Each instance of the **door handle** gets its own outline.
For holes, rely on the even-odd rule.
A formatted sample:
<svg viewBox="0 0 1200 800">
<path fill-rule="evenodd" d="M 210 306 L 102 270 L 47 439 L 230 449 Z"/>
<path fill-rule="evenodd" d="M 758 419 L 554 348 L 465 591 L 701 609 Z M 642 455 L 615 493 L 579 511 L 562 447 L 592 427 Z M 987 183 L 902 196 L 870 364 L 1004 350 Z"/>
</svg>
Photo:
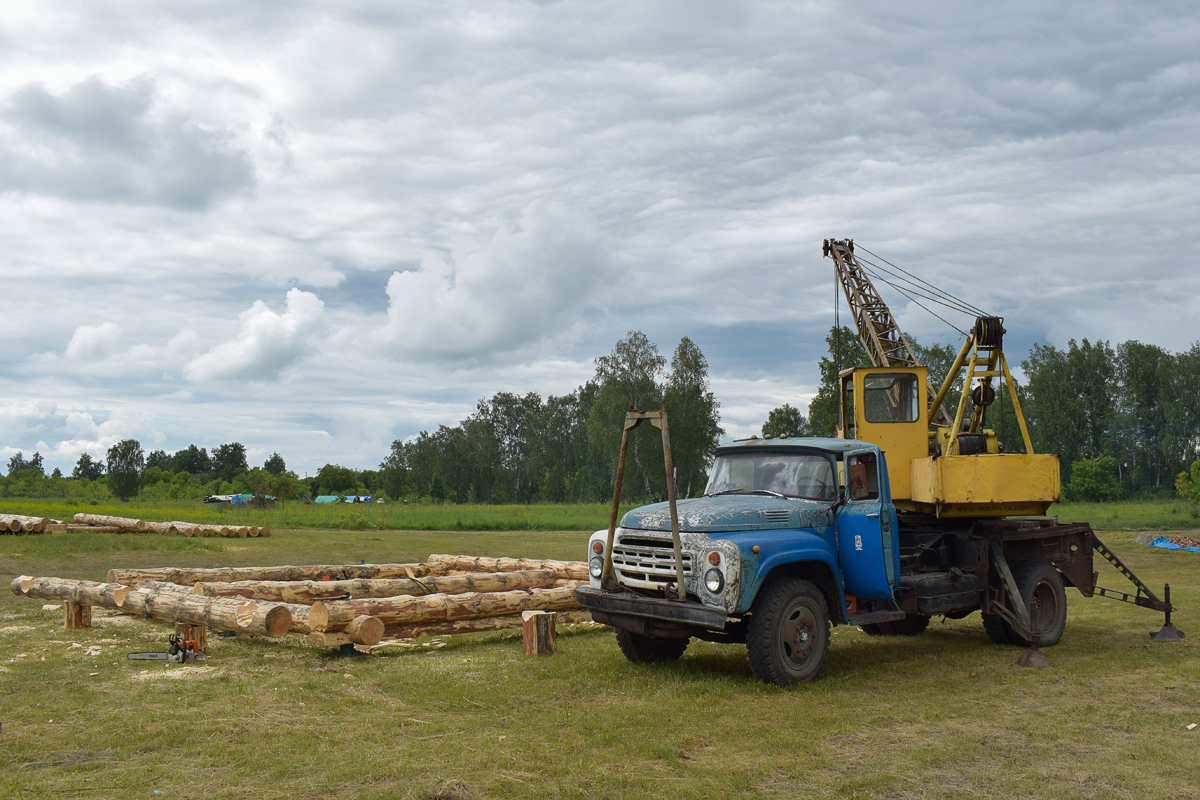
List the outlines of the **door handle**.
<svg viewBox="0 0 1200 800">
<path fill-rule="evenodd" d="M 865 516 L 871 518 L 879 518 L 879 511 L 872 511 L 870 512 L 866 512 Z"/>
</svg>

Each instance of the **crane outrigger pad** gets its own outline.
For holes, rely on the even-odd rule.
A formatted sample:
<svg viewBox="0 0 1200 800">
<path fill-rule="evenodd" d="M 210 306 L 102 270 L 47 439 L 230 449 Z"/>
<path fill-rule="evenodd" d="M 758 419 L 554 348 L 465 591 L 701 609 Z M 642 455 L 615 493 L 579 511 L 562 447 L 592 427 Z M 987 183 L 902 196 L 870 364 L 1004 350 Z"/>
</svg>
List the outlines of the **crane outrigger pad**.
<svg viewBox="0 0 1200 800">
<path fill-rule="evenodd" d="M 1172 642 L 1182 641 L 1187 636 L 1171 623 L 1171 612 L 1175 610 L 1170 601 L 1170 584 L 1164 584 L 1164 599 L 1160 600 L 1099 538 L 1093 537 L 1094 548 L 1137 588 L 1137 594 L 1133 595 L 1123 592 L 1097 586 L 1096 591 L 1100 596 L 1163 612 L 1165 616 L 1163 627 L 1156 631 L 1149 632 L 1149 636 L 1157 641 Z"/>
</svg>

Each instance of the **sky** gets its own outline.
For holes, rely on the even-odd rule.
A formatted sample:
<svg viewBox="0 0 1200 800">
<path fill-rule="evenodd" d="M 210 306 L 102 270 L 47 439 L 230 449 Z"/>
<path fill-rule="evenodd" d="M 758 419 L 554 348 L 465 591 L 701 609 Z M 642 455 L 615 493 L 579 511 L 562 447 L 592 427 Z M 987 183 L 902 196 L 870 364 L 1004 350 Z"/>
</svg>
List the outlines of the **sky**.
<svg viewBox="0 0 1200 800">
<path fill-rule="evenodd" d="M 848 239 L 1005 321 L 1013 366 L 1035 342 L 1065 347 L 1070 339 L 1141 340 L 1178 352 L 1200 340 L 1200 17 L 1189 2 L 784 2 L 515 0 L 309 3 L 7 0 L 0 9 L 0 336 L 0 460 L 22 450 L 69 474 L 82 451 L 98 457 L 121 438 L 138 438 L 145 451 L 244 442 L 252 466 L 278 451 L 301 476 L 329 463 L 374 469 L 396 440 L 461 420 L 495 392 L 566 394 L 594 375 L 594 361 L 631 330 L 643 330 L 667 357 L 685 335 L 706 354 L 727 438 L 756 433 L 772 407 L 808 407 L 834 311 L 833 263 L 820 257 L 823 238 Z M 881 286 L 902 328 L 922 342 L 959 343 L 958 332 Z"/>
</svg>

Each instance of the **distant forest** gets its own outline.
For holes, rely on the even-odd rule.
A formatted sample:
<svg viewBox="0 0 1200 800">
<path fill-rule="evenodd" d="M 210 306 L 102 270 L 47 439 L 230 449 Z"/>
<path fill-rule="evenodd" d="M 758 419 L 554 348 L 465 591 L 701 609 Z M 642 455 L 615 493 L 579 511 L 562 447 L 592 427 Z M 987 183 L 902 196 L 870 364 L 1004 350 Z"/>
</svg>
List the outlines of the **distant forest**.
<svg viewBox="0 0 1200 800">
<path fill-rule="evenodd" d="M 45 474 L 41 454 L 12 456 L 0 485 L 0 496 L 200 498 L 212 494 L 248 493 L 288 499 L 325 494 L 357 494 L 456 503 L 600 502 L 611 499 L 624 411 L 666 407 L 677 485 L 682 497 L 703 493 L 712 449 L 721 437 L 719 405 L 709 386 L 707 360 L 693 341 L 683 337 L 668 361 L 642 332 L 632 331 L 608 355 L 596 358 L 594 378 L 562 397 L 503 392 L 479 401 L 473 413 L 453 427 L 443 425 L 405 441 L 397 439 L 377 469 L 359 470 L 329 463 L 307 480 L 299 478 L 276 452 L 260 468 L 247 465 L 244 445 L 235 441 L 209 450 L 193 445 L 170 454 L 160 450 L 144 453 L 137 440 L 125 440 L 108 449 L 106 461 L 83 453 L 71 475 Z M 1017 389 L 1035 450 L 1061 455 L 1063 484 L 1069 497 L 1098 500 L 1192 492 L 1200 480 L 1184 477 L 1200 451 L 1200 343 L 1179 354 L 1133 340 L 1117 345 L 1070 341 L 1064 350 L 1037 344 L 1020 363 L 1026 379 Z M 855 332 L 843 327 L 829 330 L 827 355 L 820 360 L 820 386 L 806 416 L 790 403 L 771 411 L 762 428 L 765 434 L 833 436 L 837 425 L 837 374 L 839 369 L 870 364 Z M 623 492 L 630 501 L 664 499 L 666 479 L 658 430 L 642 425 L 631 438 Z M 1024 446 L 1008 395 L 999 391 L 985 422 L 1008 452 L 1023 452 Z M 913 343 L 919 359 L 929 367 L 930 382 L 938 386 L 955 359 L 959 345 Z M 953 391 L 946 402 L 955 408 L 960 396 Z"/>
</svg>

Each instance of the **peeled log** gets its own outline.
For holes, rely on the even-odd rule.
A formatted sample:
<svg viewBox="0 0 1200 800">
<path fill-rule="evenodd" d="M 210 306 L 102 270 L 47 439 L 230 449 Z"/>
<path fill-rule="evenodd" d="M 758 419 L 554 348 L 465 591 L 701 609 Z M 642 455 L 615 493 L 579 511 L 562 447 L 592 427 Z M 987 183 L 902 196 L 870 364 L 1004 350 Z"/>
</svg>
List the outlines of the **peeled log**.
<svg viewBox="0 0 1200 800">
<path fill-rule="evenodd" d="M 287 609 L 291 615 L 291 624 L 288 632 L 306 634 L 311 632 L 309 621 L 309 613 L 310 609 L 308 605 L 289 603 L 262 603 L 269 606 L 279 605 Z M 179 592 L 191 595 L 201 594 L 194 587 L 168 582 L 146 580 L 138 583 L 136 588 L 159 592 Z"/>
<path fill-rule="evenodd" d="M 145 522 L 146 528 L 147 531 L 155 533 L 168 534 L 175 534 L 177 531 L 173 524 L 169 522 Z"/>
<path fill-rule="evenodd" d="M 238 597 L 293 603 L 310 603 L 316 600 L 335 600 L 348 593 L 355 598 L 388 598 L 403 595 L 417 596 L 442 593 L 447 594 L 459 594 L 467 592 L 492 592 L 552 585 L 558 580 L 555 570 L 533 570 L 516 572 L 479 573 L 438 577 L 386 579 L 364 579 L 329 581 L 249 581 L 214 583 L 202 582 L 194 584 L 194 592 L 205 596 Z"/>
<path fill-rule="evenodd" d="M 488 593 L 475 592 L 463 594 L 437 594 L 420 597 L 406 596 L 326 602 L 318 601 L 312 605 L 309 617 L 311 628 L 320 631 L 340 631 L 358 615 L 366 614 L 379 617 L 388 626 L 433 622 L 441 620 L 470 619 L 504 616 L 537 609 L 551 611 L 579 609 L 572 586 L 552 589 L 535 589 Z"/>
<path fill-rule="evenodd" d="M 360 616 L 351 621 L 343 631 L 333 633 L 319 632 L 315 631 L 310 633 L 307 639 L 307 644 L 318 646 L 340 646 L 346 644 L 354 644 L 373 645 L 378 643 L 382 638 L 385 628 L 378 618 L 369 616 Z"/>
<path fill-rule="evenodd" d="M 0 527 L 5 527 L 9 530 L 15 532 L 42 532 L 51 521 L 47 518 L 19 515 L 6 515 L 0 515 Z"/>
<path fill-rule="evenodd" d="M 386 627 L 384 635 L 386 639 L 403 639 L 418 638 L 422 636 L 436 636 L 523 628 L 523 619 L 521 614 L 481 619 L 423 623 Z M 557 612 L 556 624 L 560 625 L 589 622 L 593 621 L 590 612 L 583 610 Z"/>
<path fill-rule="evenodd" d="M 121 601 L 132 589 L 128 586 L 116 583 L 103 583 L 48 577 L 19 576 L 11 582 L 10 587 L 14 594 L 36 598 L 62 600 L 82 605 L 97 606 L 119 610 Z"/>
<path fill-rule="evenodd" d="M 321 580 L 326 577 L 333 579 L 424 577 L 430 575 L 445 575 L 449 569 L 422 564 L 353 564 L 347 565 L 278 566 L 272 567 L 238 567 L 203 569 L 193 568 L 114 569 L 108 572 L 108 580 L 134 584 L 146 580 L 157 580 L 189 585 L 199 582 L 270 581 L 296 581 Z"/>
<path fill-rule="evenodd" d="M 177 531 L 185 536 L 189 537 L 203 534 L 202 526 L 196 523 L 177 521 L 171 521 L 169 524 Z"/>
<path fill-rule="evenodd" d="M 251 635 L 278 637 L 288 632 L 292 624 L 292 616 L 288 609 L 281 605 L 217 598 L 207 598 L 188 593 L 173 591 L 155 592 L 144 587 L 127 593 L 119 605 L 120 610 L 143 616 L 178 621 Z"/>
<path fill-rule="evenodd" d="M 548 569 L 555 570 L 561 578 L 577 580 L 587 580 L 589 576 L 586 562 L 508 558 L 480 557 L 445 555 L 430 555 L 427 562 L 430 566 L 443 567 L 450 570 L 473 572 L 502 572 Z"/>
<path fill-rule="evenodd" d="M 73 518 L 76 523 L 101 526 L 113 526 L 132 531 L 147 531 L 147 524 L 141 520 L 112 516 L 81 513 L 77 513 Z"/>
<path fill-rule="evenodd" d="M 146 580 L 138 582 L 134 588 L 139 589 L 145 589 L 158 592 L 180 592 L 190 594 L 194 593 L 191 587 L 184 585 L 170 582 Z"/>
</svg>

